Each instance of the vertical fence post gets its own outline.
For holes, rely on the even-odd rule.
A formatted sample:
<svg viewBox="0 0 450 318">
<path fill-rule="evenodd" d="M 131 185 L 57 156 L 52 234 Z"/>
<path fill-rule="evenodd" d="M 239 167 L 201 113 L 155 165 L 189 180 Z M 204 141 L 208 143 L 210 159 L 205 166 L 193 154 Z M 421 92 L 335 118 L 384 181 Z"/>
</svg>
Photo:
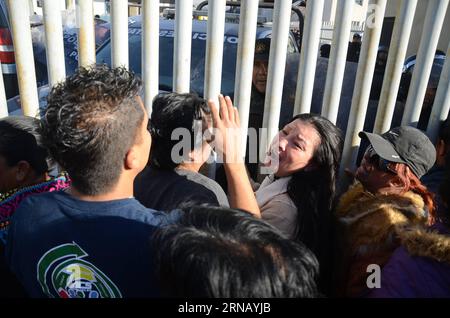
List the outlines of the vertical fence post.
<svg viewBox="0 0 450 318">
<path fill-rule="evenodd" d="M 375 11 L 375 20 L 374 24 L 366 23 L 364 34 L 364 39 L 362 46 L 356 78 L 356 82 L 353 95 L 349 120 L 346 133 L 342 160 L 340 166 L 340 173 L 342 182 L 345 168 L 354 167 L 358 153 L 360 141 L 358 133 L 363 130 L 370 94 L 373 79 L 371 75 L 374 71 L 376 62 L 378 45 L 380 40 L 387 0 L 374 0 L 370 3 L 374 5 Z M 366 18 L 371 19 L 372 13 L 370 9 Z"/>
<path fill-rule="evenodd" d="M 446 60 L 442 71 L 432 110 L 429 121 L 427 129 L 427 134 L 430 139 L 434 142 L 438 141 L 437 140 L 439 129 L 442 121 L 447 120 L 450 108 L 450 42 L 449 44 L 446 56 Z"/>
<path fill-rule="evenodd" d="M 159 82 L 159 1 L 149 0 L 143 0 L 143 17 L 142 25 L 143 29 L 142 36 L 142 72 L 144 84 L 144 103 L 149 117 L 151 114 L 153 98 L 158 94 Z"/>
<path fill-rule="evenodd" d="M 293 115 L 310 112 L 314 83 L 317 61 L 321 31 L 323 10 L 324 10 L 324 0 L 314 0 L 307 3 L 304 33 L 302 36 L 302 48 L 297 83 L 294 111 Z"/>
<path fill-rule="evenodd" d="M 27 0 L 8 0 L 8 5 L 12 32 L 18 80 L 22 110 L 24 115 L 31 116 L 39 116 L 39 107 L 36 80 L 31 33 L 28 5 Z"/>
<path fill-rule="evenodd" d="M 338 112 L 346 62 L 346 58 L 348 49 L 348 43 L 351 26 L 352 16 L 352 9 L 354 4 L 354 0 L 339 0 L 337 6 L 335 28 L 333 32 L 333 40 L 330 55 L 323 101 L 322 110 L 322 115 L 330 120 L 331 122 L 336 123 Z"/>
<path fill-rule="evenodd" d="M 0 118 L 7 117 L 9 113 L 8 114 L 7 102 L 4 84 L 3 75 L 1 71 L 1 60 L 0 62 Z"/>
<path fill-rule="evenodd" d="M 111 0 L 111 45 L 112 67 L 125 66 L 128 70 L 129 62 L 128 39 L 128 2 L 121 0 Z"/>
<path fill-rule="evenodd" d="M 267 134 L 262 134 L 260 144 L 260 158 L 263 158 L 271 141 L 278 132 L 284 79 L 287 49 L 289 34 L 290 21 L 292 5 L 292 1 L 287 0 L 285 1 L 276 1 L 274 6 L 273 19 L 272 39 L 270 47 L 268 70 L 267 84 L 264 108 L 263 124 L 263 128 L 267 130 Z"/>
<path fill-rule="evenodd" d="M 394 112 L 395 107 L 405 58 L 417 4 L 417 0 L 402 0 L 399 6 L 393 32 L 392 40 L 391 40 L 385 74 L 383 81 L 382 89 L 375 122 L 374 127 L 374 133 L 383 133 L 389 130 Z"/>
<path fill-rule="evenodd" d="M 225 24 L 225 16 L 226 0 L 214 0 L 209 3 L 208 8 L 207 39 L 206 48 L 206 52 L 204 92 L 204 98 L 215 100 L 218 106 L 218 98 L 221 88 L 222 65 L 223 55 L 224 28 Z M 215 163 L 216 159 L 216 153 L 212 154 L 214 158 L 214 163 L 210 165 L 208 174 L 213 180 L 215 177 L 215 171 L 216 167 Z"/>
<path fill-rule="evenodd" d="M 416 126 L 419 119 L 431 71 L 438 42 L 449 1 L 450 0 L 429 0 L 428 6 L 421 38 L 420 45 L 417 56 L 417 61 L 414 70 L 402 120 L 402 125 L 407 125 Z"/>
<path fill-rule="evenodd" d="M 174 52 L 173 84 L 173 91 L 179 93 L 189 93 L 190 87 L 190 76 L 191 54 L 192 30 L 192 12 L 193 4 L 192 0 L 177 0 L 176 2 L 175 25 Z"/>
<path fill-rule="evenodd" d="M 212 99 L 217 101 L 221 86 L 222 65 L 223 53 L 224 31 L 226 0 L 214 0 L 209 3 L 208 8 L 207 38 L 206 49 L 206 59 L 205 74 L 204 93 L 205 99 Z"/>
<path fill-rule="evenodd" d="M 242 136 L 241 145 L 242 153 L 245 154 L 248 127 L 251 96 L 252 77 L 254 57 L 257 24 L 258 0 L 248 0 L 241 3 L 240 22 L 238 40 L 238 46 L 236 72 L 234 104 L 238 108 L 241 122 Z"/>
<path fill-rule="evenodd" d="M 59 82 L 64 80 L 66 76 L 63 37 L 61 11 L 59 6 L 55 6 L 55 1 L 51 0 L 44 0 L 43 7 L 44 22 L 45 26 L 46 50 L 48 76 L 50 87 L 52 87 Z"/>
<path fill-rule="evenodd" d="M 93 4 L 92 0 L 78 0 L 77 5 L 78 38 L 79 66 L 85 67 L 95 63 L 96 62 L 95 47 L 94 22 L 93 8 Z"/>
</svg>

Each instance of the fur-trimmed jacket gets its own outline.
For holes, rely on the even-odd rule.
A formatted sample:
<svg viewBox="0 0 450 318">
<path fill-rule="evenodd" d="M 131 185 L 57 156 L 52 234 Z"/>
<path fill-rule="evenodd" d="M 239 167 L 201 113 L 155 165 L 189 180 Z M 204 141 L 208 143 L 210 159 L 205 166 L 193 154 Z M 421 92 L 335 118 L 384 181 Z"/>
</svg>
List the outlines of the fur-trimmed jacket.
<svg viewBox="0 0 450 318">
<path fill-rule="evenodd" d="M 437 223 L 429 229 L 418 227 L 411 228 L 407 231 L 403 231 L 400 236 L 401 246 L 394 252 L 392 257 L 382 270 L 381 277 L 380 288 L 374 289 L 368 297 L 381 298 L 450 298 L 450 225 L 441 223 Z"/>
<path fill-rule="evenodd" d="M 396 248 L 400 246 L 400 237 L 410 226 L 426 225 L 428 218 L 428 212 L 421 195 L 412 192 L 408 192 L 402 195 L 392 194 L 387 195 L 381 194 L 373 194 L 365 190 L 360 183 L 356 182 L 340 199 L 336 211 L 338 222 L 337 238 L 340 251 L 337 254 L 336 275 L 337 292 L 339 296 L 359 297 L 369 292 L 366 281 L 371 272 L 367 272 L 369 265 L 376 264 L 381 268 L 386 264 Z"/>
</svg>

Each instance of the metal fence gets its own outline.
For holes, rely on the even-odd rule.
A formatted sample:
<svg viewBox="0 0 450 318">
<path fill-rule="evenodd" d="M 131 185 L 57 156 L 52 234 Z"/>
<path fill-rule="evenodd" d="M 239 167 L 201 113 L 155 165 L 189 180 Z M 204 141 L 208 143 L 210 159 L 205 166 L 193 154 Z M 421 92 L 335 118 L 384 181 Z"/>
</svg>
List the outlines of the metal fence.
<svg viewBox="0 0 450 318">
<path fill-rule="evenodd" d="M 360 142 L 358 135 L 364 124 L 387 0 L 371 0 L 369 5 L 374 11 L 367 12 L 368 19 L 364 25 L 364 40 L 362 45 L 345 139 L 342 169 L 355 164 Z M 284 0 L 274 2 L 272 38 L 263 124 L 268 133 L 262 142 L 262 150 L 277 132 L 280 113 L 292 1 Z M 418 0 L 401 0 L 397 12 L 375 124 L 374 132 L 384 132 L 390 127 L 415 11 Z M 404 125 L 417 125 L 439 37 L 450 0 L 429 0 L 421 42 L 402 121 Z M 34 116 L 38 113 L 38 100 L 28 11 L 28 0 L 7 0 L 15 52 L 18 78 L 23 114 Z M 340 0 L 337 8 L 321 114 L 336 122 L 341 96 L 349 37 L 352 31 L 351 12 L 354 0 Z M 323 0 L 307 1 L 294 111 L 296 113 L 310 111 L 316 65 L 322 25 Z M 250 101 L 256 23 L 259 0 L 245 0 L 241 8 L 235 90 L 235 103 L 241 114 L 243 126 L 247 126 Z M 208 7 L 208 19 L 204 92 L 204 98 L 216 98 L 220 92 L 226 0 L 213 0 Z M 142 0 L 143 25 L 142 70 L 147 111 L 151 112 L 151 101 L 158 92 L 158 34 L 159 2 L 152 0 Z M 174 66 L 174 91 L 184 92 L 189 90 L 190 45 L 191 15 L 192 1 L 178 0 L 176 7 L 175 55 Z M 61 23 L 61 13 L 53 0 L 44 0 L 44 17 L 50 86 L 65 78 Z M 80 65 L 88 65 L 95 62 L 93 0 L 76 0 Z M 113 66 L 128 65 L 127 24 L 126 20 L 127 0 L 112 0 L 112 48 Z M 427 130 L 429 137 L 435 140 L 440 122 L 447 118 L 450 105 L 450 43 Z M 0 116 L 7 114 L 6 98 L 0 86 Z"/>
</svg>

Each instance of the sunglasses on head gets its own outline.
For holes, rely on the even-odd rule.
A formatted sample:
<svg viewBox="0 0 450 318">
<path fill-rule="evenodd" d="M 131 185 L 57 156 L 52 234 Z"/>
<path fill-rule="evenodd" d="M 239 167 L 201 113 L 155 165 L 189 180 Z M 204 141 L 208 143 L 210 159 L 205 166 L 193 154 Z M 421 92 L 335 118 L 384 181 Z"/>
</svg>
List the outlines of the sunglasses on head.
<svg viewBox="0 0 450 318">
<path fill-rule="evenodd" d="M 370 145 L 367 149 L 364 156 L 366 157 L 371 164 L 381 171 L 388 173 L 392 173 L 396 174 L 397 173 L 390 165 L 391 162 L 386 160 L 382 158 L 375 152 L 374 147 Z"/>
</svg>

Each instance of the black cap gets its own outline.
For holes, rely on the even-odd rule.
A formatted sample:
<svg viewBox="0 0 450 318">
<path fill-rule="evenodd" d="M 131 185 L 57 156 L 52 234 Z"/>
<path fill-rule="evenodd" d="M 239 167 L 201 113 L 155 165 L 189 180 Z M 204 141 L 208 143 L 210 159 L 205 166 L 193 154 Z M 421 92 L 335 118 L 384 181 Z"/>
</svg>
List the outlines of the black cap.
<svg viewBox="0 0 450 318">
<path fill-rule="evenodd" d="M 271 39 L 269 38 L 264 38 L 262 39 L 257 39 L 255 43 L 255 50 L 254 59 L 257 60 L 267 60 L 269 59 L 270 47 Z"/>
<path fill-rule="evenodd" d="M 407 126 L 401 126 L 392 129 L 381 135 L 365 132 L 360 132 L 359 136 L 368 140 L 373 147 L 376 153 L 382 158 L 388 161 L 406 164 L 419 179 L 434 165 L 436 158 L 436 151 L 434 146 L 427 136 L 421 131 L 419 129 Z"/>
</svg>

